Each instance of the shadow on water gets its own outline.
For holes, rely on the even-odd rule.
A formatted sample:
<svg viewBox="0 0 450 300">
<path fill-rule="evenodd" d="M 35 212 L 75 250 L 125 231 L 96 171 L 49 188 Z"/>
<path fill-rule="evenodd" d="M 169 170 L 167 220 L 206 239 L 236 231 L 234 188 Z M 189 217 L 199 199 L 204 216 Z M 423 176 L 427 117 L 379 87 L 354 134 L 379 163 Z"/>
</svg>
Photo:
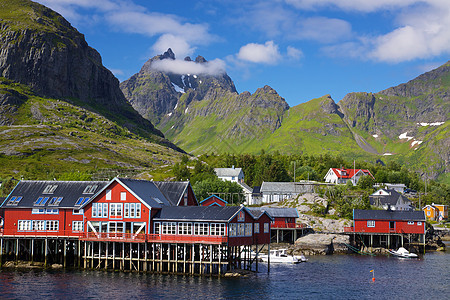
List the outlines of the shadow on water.
<svg viewBox="0 0 450 300">
<path fill-rule="evenodd" d="M 0 270 L 0 297 L 19 299 L 42 297 L 72 299 L 110 299 L 125 298 L 154 299 L 158 298 L 179 299 L 229 299 L 233 298 L 260 299 L 401 299 L 407 297 L 411 299 L 426 298 L 444 298 L 450 295 L 449 268 L 450 251 L 445 253 L 441 252 L 428 253 L 418 259 L 402 259 L 384 256 L 374 257 L 351 255 L 341 255 L 310 257 L 308 262 L 295 265 L 271 264 L 271 272 L 267 274 L 267 266 L 259 263 L 260 273 L 248 278 L 227 278 L 125 273 L 97 271 L 43 270 Z M 372 274 L 369 270 L 374 270 L 375 281 L 372 281 Z"/>
</svg>

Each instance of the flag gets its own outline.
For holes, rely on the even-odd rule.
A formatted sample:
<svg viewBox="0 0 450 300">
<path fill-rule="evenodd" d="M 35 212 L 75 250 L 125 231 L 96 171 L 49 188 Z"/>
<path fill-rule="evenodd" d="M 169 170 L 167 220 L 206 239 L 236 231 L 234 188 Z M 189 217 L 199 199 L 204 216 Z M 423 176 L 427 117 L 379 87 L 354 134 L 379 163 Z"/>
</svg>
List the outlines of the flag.
<svg viewBox="0 0 450 300">
<path fill-rule="evenodd" d="M 370 272 L 373 272 L 375 270 L 370 270 Z"/>
</svg>

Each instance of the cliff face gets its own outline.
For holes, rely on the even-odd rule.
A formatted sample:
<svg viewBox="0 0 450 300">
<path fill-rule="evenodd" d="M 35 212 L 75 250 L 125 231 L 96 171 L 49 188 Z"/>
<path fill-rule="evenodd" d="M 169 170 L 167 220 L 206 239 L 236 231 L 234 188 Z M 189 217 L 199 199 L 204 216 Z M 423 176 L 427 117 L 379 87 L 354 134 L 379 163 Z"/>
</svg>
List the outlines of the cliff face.
<svg viewBox="0 0 450 300">
<path fill-rule="evenodd" d="M 162 139 L 162 133 L 154 128 L 150 122 L 142 118 L 129 104 L 120 89 L 118 81 L 111 72 L 102 65 L 101 57 L 96 50 L 88 46 L 83 35 L 74 28 L 61 16 L 55 12 L 34 2 L 23 0 L 16 1 L 6 0 L 0 4 L 0 76 L 31 87 L 33 91 L 40 95 L 52 98 L 63 99 L 95 110 L 133 131 L 152 139 L 169 144 Z"/>
</svg>

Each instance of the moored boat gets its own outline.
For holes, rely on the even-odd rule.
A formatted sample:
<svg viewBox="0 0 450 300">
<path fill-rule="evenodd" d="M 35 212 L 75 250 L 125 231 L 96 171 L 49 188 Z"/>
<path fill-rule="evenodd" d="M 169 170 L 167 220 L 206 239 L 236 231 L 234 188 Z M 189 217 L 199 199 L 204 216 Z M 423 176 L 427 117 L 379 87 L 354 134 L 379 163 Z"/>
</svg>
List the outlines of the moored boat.
<svg viewBox="0 0 450 300">
<path fill-rule="evenodd" d="M 418 255 L 414 253 L 410 253 L 409 251 L 402 247 L 399 248 L 399 249 L 395 251 L 396 250 L 388 249 L 389 253 L 395 256 L 403 258 L 418 258 Z"/>
<path fill-rule="evenodd" d="M 287 253 L 287 249 L 279 249 L 275 250 L 271 250 L 267 256 L 267 254 L 259 256 L 262 261 L 264 262 L 268 262 L 269 260 L 269 255 L 270 257 L 270 262 L 273 263 L 283 263 L 296 264 L 307 261 L 306 257 L 303 255 L 298 256 L 288 255 Z"/>
</svg>

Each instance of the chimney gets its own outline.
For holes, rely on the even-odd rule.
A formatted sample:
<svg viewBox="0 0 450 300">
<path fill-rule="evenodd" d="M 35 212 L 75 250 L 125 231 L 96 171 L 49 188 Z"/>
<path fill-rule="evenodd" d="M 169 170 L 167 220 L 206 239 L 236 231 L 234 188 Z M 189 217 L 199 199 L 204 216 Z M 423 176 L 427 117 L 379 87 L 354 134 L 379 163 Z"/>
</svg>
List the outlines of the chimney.
<svg viewBox="0 0 450 300">
<path fill-rule="evenodd" d="M 235 169 L 235 166 L 233 164 L 232 169 Z"/>
</svg>

